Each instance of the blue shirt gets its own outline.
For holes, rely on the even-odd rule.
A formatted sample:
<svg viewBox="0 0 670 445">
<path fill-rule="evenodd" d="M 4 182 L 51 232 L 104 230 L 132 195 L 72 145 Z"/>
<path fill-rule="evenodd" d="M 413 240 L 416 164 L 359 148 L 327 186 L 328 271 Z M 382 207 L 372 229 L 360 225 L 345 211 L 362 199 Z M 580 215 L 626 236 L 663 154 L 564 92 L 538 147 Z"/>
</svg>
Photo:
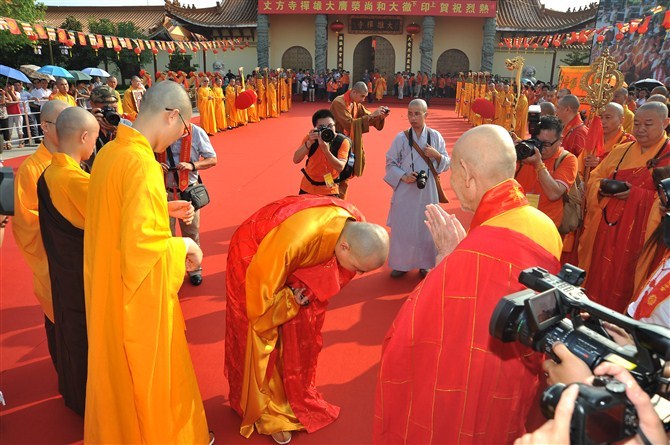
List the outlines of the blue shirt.
<svg viewBox="0 0 670 445">
<path fill-rule="evenodd" d="M 190 160 L 192 162 L 197 162 L 201 157 L 205 159 L 217 157 L 208 135 L 202 128 L 192 123 L 191 128 L 192 138 Z M 170 146 L 171 153 L 174 161 L 174 165 L 178 165 L 180 161 L 181 143 L 181 138 Z M 167 186 L 172 188 L 177 187 L 175 176 L 172 172 L 168 172 L 167 177 Z M 189 185 L 196 183 L 198 178 L 198 172 L 194 171 L 189 171 Z M 168 161 L 168 166 L 172 165 Z"/>
</svg>

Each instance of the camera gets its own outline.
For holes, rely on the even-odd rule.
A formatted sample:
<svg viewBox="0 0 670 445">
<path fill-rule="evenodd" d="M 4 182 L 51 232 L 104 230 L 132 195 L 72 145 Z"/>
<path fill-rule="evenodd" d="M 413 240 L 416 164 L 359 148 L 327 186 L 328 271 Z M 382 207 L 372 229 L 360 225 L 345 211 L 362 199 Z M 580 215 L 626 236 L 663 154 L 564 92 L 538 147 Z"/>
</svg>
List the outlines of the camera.
<svg viewBox="0 0 670 445">
<path fill-rule="evenodd" d="M 12 167 L 0 167 L 0 215 L 10 216 L 14 215 L 14 173 Z"/>
<path fill-rule="evenodd" d="M 114 126 L 118 126 L 120 122 L 121 118 L 116 109 L 110 106 L 103 106 L 100 111 L 103 116 L 103 120 L 110 125 Z"/>
<path fill-rule="evenodd" d="M 662 375 L 663 367 L 661 359 L 667 360 L 670 356 L 670 330 L 661 326 L 640 322 L 589 300 L 580 286 L 586 276 L 585 271 L 566 263 L 557 276 L 539 267 L 524 270 L 519 277 L 519 282 L 529 288 L 504 297 L 498 303 L 490 320 L 489 333 L 502 342 L 520 342 L 536 351 L 550 355 L 557 362 L 561 362 L 551 349 L 556 342 L 562 343 L 575 355 L 587 364 L 592 370 L 604 361 L 615 363 L 629 370 L 644 391 L 651 395 L 655 393 L 667 398 L 669 380 Z M 608 427 L 609 433 L 628 434 L 625 403 L 614 400 L 600 406 L 601 411 L 614 410 L 618 428 Z M 600 321 L 606 321 L 623 329 L 632 336 L 635 347 L 621 346 L 612 341 L 602 326 Z M 577 441 L 573 443 L 599 443 L 586 428 L 583 421 L 570 432 L 578 437 L 586 437 L 588 441 Z M 589 400 L 594 400 L 589 388 L 584 395 Z M 582 316 L 583 311 L 590 315 L 586 320 Z"/>
<path fill-rule="evenodd" d="M 625 384 L 613 378 L 606 376 L 594 377 L 593 386 L 579 383 L 579 394 L 576 401 L 571 422 L 571 432 L 570 443 L 579 444 L 591 444 L 614 443 L 623 439 L 633 436 L 637 433 L 638 417 L 634 406 L 627 398 L 625 392 Z M 543 392 L 540 403 L 543 415 L 548 419 L 554 418 L 555 410 L 566 385 L 560 383 L 551 386 Z"/>
<path fill-rule="evenodd" d="M 390 113 L 390 109 L 388 107 L 384 107 L 383 110 L 384 114 L 388 114 L 387 115 Z"/>
<path fill-rule="evenodd" d="M 328 127 L 327 125 L 320 125 L 316 129 L 320 137 L 323 141 L 323 142 L 328 143 L 332 142 L 335 138 L 335 132 Z"/>
<path fill-rule="evenodd" d="M 425 170 L 421 170 L 417 173 L 416 180 L 416 184 L 419 189 L 423 189 L 427 186 L 426 185 L 428 177 L 427 173 Z"/>
<path fill-rule="evenodd" d="M 530 105 L 528 111 L 528 130 L 531 137 L 529 139 L 518 142 L 515 146 L 517 157 L 517 161 L 521 161 L 534 155 L 534 149 L 537 148 L 541 154 L 543 146 L 542 142 L 536 139 L 540 132 L 540 122 L 541 114 L 539 105 Z"/>
</svg>

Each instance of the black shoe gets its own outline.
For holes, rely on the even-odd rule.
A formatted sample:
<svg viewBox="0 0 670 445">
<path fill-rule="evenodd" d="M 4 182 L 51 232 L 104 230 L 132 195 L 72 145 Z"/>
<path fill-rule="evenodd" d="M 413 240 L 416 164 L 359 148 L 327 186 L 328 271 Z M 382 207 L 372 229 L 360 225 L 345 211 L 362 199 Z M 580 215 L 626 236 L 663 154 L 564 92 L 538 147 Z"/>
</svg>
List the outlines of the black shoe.
<svg viewBox="0 0 670 445">
<path fill-rule="evenodd" d="M 392 270 L 391 275 L 390 273 L 391 278 L 397 278 L 401 277 L 407 273 L 406 271 Z"/>
<path fill-rule="evenodd" d="M 195 286 L 199 286 L 202 282 L 203 281 L 202 276 L 199 272 L 198 274 L 194 274 L 189 276 L 191 284 Z"/>
</svg>

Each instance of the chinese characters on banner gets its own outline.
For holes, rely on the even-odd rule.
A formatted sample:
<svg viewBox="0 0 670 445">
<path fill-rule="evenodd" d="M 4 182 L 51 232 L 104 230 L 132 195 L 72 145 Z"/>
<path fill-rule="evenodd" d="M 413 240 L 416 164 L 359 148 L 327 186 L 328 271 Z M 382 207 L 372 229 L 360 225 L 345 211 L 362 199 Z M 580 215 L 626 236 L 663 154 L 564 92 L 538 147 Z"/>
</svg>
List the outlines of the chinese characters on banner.
<svg viewBox="0 0 670 445">
<path fill-rule="evenodd" d="M 258 14 L 335 14 L 380 15 L 417 15 L 440 16 L 487 17 L 496 17 L 496 1 L 471 0 L 431 1 L 412 0 L 408 1 L 387 0 L 264 0 L 258 0 Z"/>
</svg>

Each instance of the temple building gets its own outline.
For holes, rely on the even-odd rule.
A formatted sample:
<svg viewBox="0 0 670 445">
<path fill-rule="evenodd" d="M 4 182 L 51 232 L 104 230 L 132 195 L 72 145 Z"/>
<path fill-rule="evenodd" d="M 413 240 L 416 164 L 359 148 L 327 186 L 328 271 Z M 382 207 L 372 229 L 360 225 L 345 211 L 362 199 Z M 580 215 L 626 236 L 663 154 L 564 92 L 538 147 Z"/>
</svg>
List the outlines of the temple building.
<svg viewBox="0 0 670 445">
<path fill-rule="evenodd" d="M 224 0 L 209 8 L 199 8 L 181 3 L 177 0 L 166 0 L 164 7 L 116 8 L 83 8 L 74 15 L 81 21 L 87 16 L 134 21 L 144 23 L 141 27 L 159 38 L 178 40 L 192 38 L 209 40 L 236 39 L 246 45 L 236 51 L 200 52 L 192 55 L 202 71 L 243 67 L 246 73 L 258 67 L 326 70 L 334 67 L 349 70 L 353 80 L 359 79 L 365 70 L 378 70 L 390 77 L 396 72 L 405 70 L 443 73 L 465 71 L 487 71 L 505 75 L 504 59 L 515 56 L 518 50 L 536 70 L 537 79 L 548 80 L 557 69 L 558 60 L 571 49 L 530 50 L 499 48 L 499 41 L 506 36 L 534 36 L 568 32 L 594 25 L 598 8 L 595 4 L 578 11 L 563 12 L 546 9 L 539 0 L 448 0 L 442 1 L 352 0 Z M 65 16 L 66 7 L 48 7 L 47 21 L 50 26 L 59 26 Z M 158 70 L 167 63 L 167 54 L 159 54 Z"/>
</svg>

